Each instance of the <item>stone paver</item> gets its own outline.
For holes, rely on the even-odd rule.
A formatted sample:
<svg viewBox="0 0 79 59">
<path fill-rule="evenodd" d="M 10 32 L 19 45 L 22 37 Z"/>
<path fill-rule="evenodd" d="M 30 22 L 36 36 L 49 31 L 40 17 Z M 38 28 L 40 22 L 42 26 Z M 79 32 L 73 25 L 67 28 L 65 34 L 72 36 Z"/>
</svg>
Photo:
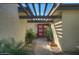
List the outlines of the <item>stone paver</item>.
<svg viewBox="0 0 79 59">
<path fill-rule="evenodd" d="M 48 43 L 45 38 L 39 38 L 35 40 L 34 53 L 36 55 L 52 55 L 52 53 L 49 47 L 48 48 Z"/>
</svg>

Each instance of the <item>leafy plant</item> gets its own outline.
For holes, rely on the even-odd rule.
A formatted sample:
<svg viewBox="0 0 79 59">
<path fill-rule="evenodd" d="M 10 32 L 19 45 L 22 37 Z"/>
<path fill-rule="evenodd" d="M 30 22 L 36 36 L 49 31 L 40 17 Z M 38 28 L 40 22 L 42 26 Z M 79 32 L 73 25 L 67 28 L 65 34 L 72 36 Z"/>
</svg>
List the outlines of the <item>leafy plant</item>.
<svg viewBox="0 0 79 59">
<path fill-rule="evenodd" d="M 48 41 L 52 41 L 53 39 L 53 34 L 50 24 L 48 28 L 47 28 L 45 33 Z"/>
<path fill-rule="evenodd" d="M 36 37 L 36 36 L 35 32 L 31 29 L 27 30 L 25 38 L 25 42 L 29 44 L 29 43 L 33 43 L 32 42 Z"/>
<path fill-rule="evenodd" d="M 26 55 L 31 54 L 31 51 L 27 49 L 25 49 L 27 50 L 23 49 L 22 45 L 23 43 L 22 42 L 16 43 L 14 39 L 12 39 L 14 38 L 10 39 L 10 43 L 7 39 L 4 39 L 0 40 L 0 53 L 3 54 L 8 53 L 6 54 L 17 55 Z"/>
</svg>

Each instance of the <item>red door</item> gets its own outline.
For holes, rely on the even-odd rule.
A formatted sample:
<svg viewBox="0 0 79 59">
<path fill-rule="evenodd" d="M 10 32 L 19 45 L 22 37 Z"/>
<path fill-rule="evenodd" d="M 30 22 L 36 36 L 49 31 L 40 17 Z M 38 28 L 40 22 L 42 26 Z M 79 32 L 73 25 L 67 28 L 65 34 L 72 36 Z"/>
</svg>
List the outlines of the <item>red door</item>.
<svg viewBox="0 0 79 59">
<path fill-rule="evenodd" d="M 38 37 L 44 37 L 44 24 L 37 24 L 37 33 Z"/>
</svg>

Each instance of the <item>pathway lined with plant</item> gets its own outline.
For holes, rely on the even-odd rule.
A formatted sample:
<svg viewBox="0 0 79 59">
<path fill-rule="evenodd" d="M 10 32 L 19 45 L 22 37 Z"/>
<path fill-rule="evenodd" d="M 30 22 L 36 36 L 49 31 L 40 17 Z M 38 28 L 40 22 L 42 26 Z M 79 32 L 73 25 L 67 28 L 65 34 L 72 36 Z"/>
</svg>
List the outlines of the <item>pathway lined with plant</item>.
<svg viewBox="0 0 79 59">
<path fill-rule="evenodd" d="M 35 40 L 34 53 L 36 55 L 52 55 L 53 54 L 48 46 L 48 41 L 47 43 L 46 38 L 39 38 Z"/>
</svg>

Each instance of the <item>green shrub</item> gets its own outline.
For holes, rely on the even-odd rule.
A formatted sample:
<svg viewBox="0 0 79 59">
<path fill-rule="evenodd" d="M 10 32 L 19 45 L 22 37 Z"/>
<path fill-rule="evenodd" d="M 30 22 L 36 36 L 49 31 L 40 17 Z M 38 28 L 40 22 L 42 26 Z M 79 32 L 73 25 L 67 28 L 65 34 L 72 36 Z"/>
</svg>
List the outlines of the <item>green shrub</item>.
<svg viewBox="0 0 79 59">
<path fill-rule="evenodd" d="M 53 33 L 51 27 L 51 25 L 49 25 L 49 26 L 45 31 L 46 36 L 48 41 L 52 41 L 53 39 Z"/>
<path fill-rule="evenodd" d="M 9 40 L 12 40 L 10 42 L 6 39 L 4 39 L 0 40 L 0 54 L 5 54 L 5 53 L 13 55 L 28 55 L 32 53 L 33 52 L 27 49 L 25 49 L 27 50 L 23 49 L 22 45 L 23 43 L 22 42 L 16 43 L 14 39 L 13 38 Z"/>
<path fill-rule="evenodd" d="M 31 29 L 30 29 L 28 30 L 27 30 L 25 38 L 25 42 L 28 43 L 32 43 L 32 42 L 36 37 L 36 36 L 35 32 Z"/>
</svg>

